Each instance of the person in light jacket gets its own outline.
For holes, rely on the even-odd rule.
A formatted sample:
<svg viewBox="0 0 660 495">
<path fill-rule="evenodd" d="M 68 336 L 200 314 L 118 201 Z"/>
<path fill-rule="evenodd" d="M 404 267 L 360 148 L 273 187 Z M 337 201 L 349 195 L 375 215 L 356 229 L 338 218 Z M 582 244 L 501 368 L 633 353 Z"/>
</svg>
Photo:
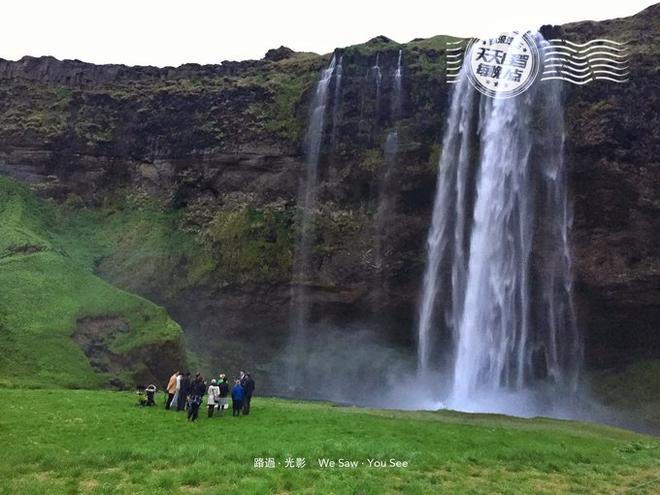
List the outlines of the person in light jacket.
<svg viewBox="0 0 660 495">
<path fill-rule="evenodd" d="M 208 388 L 207 394 L 208 396 L 207 402 L 208 406 L 208 417 L 212 419 L 214 412 L 215 408 L 219 401 L 220 390 L 215 379 L 211 379 L 211 384 Z"/>
<path fill-rule="evenodd" d="M 166 388 L 168 395 L 165 406 L 165 408 L 169 410 L 175 394 L 177 389 L 177 378 L 179 375 L 178 369 L 170 378 Z"/>
<path fill-rule="evenodd" d="M 172 400 L 170 404 L 170 408 L 176 410 L 180 410 L 179 406 L 182 401 L 181 392 L 181 384 L 183 377 L 183 373 L 179 372 L 176 377 L 174 390 L 175 392 Z"/>
</svg>

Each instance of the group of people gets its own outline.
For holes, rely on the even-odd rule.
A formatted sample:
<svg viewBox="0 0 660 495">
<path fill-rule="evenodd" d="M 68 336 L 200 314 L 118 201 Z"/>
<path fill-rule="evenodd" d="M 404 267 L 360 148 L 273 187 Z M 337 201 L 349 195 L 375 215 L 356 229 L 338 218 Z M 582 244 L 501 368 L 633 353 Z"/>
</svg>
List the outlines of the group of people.
<svg viewBox="0 0 660 495">
<path fill-rule="evenodd" d="M 205 396 L 207 397 L 208 417 L 212 418 L 216 409 L 221 416 L 228 407 L 228 399 L 231 395 L 233 416 L 249 415 L 251 401 L 255 388 L 255 382 L 250 373 L 241 371 L 239 377 L 235 379 L 231 390 L 225 374 L 221 373 L 217 379 L 212 379 L 208 385 L 199 372 L 192 378 L 190 372 L 175 371 L 169 380 L 167 387 L 167 396 L 165 408 L 179 411 L 188 410 L 188 421 L 195 421 L 199 415 L 199 410 Z"/>
</svg>

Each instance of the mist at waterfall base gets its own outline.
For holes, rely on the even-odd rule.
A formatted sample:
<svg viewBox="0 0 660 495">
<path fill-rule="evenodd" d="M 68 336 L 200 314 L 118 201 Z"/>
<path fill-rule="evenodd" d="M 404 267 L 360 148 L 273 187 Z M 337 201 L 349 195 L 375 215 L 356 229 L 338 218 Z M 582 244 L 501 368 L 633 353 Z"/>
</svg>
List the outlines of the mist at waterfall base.
<svg viewBox="0 0 660 495">
<path fill-rule="evenodd" d="M 342 68 L 334 56 L 329 66 L 321 72 L 312 101 L 306 144 L 306 174 L 299 189 L 303 212 L 302 233 L 296 248 L 291 313 L 291 341 L 283 363 L 288 389 L 284 395 L 378 407 L 409 410 L 453 409 L 468 412 L 497 413 L 526 417 L 539 416 L 594 421 L 638 428 L 636 423 L 593 401 L 586 386 L 579 381 L 582 348 L 573 301 L 569 238 L 571 219 L 563 157 L 564 136 L 561 85 L 555 81 L 535 84 L 526 92 L 514 98 L 500 99 L 483 96 L 471 86 L 464 69 L 452 91 L 439 164 L 435 202 L 428 235 L 426 269 L 422 280 L 417 328 L 401 330 L 416 333 L 417 350 L 396 347 L 381 336 L 373 322 L 341 326 L 310 321 L 310 307 L 305 302 L 306 282 L 314 277 L 309 264 L 320 152 L 327 109 L 332 105 L 332 138 L 334 142 Z M 385 182 L 397 165 L 398 125 L 387 133 L 383 148 Z M 376 253 L 381 252 L 382 229 L 387 225 L 388 197 L 380 195 L 375 224 Z M 401 114 L 401 53 L 394 74 L 393 121 Z M 380 101 L 382 70 L 377 59 L 370 71 L 377 79 L 376 99 Z M 391 185 L 381 184 L 381 193 L 389 193 Z"/>
</svg>

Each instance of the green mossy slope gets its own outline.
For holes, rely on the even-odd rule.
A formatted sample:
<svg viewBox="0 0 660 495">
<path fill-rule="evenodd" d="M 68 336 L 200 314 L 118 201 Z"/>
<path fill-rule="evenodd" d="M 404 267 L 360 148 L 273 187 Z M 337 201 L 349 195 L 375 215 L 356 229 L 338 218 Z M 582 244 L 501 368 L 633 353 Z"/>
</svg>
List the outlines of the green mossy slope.
<svg viewBox="0 0 660 495">
<path fill-rule="evenodd" d="M 67 246 L 75 244 L 71 238 L 65 240 L 58 235 L 58 214 L 55 207 L 34 197 L 27 189 L 0 177 L 0 377 L 0 386 L 48 386 L 89 387 L 101 385 L 113 377 L 129 383 L 138 372 L 147 377 L 158 374 L 144 362 L 142 351 L 156 353 L 168 348 L 168 356 L 176 355 L 181 336 L 180 326 L 170 319 L 164 309 L 142 298 L 112 286 L 95 275 L 86 263 L 85 242 L 77 243 L 77 249 L 68 250 Z M 108 359 L 116 361 L 113 369 L 93 369 L 83 350 L 72 338 L 78 323 L 86 318 L 110 318 L 123 322 L 126 328 L 108 340 Z M 128 363 L 121 360 L 130 358 L 136 363 Z"/>
</svg>

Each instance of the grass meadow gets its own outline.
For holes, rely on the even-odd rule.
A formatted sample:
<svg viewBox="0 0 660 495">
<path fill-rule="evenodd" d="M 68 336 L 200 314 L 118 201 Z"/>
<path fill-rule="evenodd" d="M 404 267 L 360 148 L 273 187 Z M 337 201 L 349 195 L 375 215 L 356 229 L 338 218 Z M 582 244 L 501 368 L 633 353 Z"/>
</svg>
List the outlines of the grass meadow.
<svg viewBox="0 0 660 495">
<path fill-rule="evenodd" d="M 655 494 L 660 492 L 660 439 L 604 426 L 539 418 L 526 420 L 494 415 L 471 415 L 448 412 L 401 412 L 335 406 L 331 404 L 255 397 L 251 416 L 206 418 L 203 405 L 199 421 L 189 424 L 184 413 L 163 410 L 164 395 L 159 393 L 157 408 L 137 407 L 134 393 L 108 391 L 3 389 L 0 404 L 0 436 L 4 448 L 0 463 L 0 494 L 168 494 L 172 493 L 307 494 L 567 494 Z M 255 460 L 271 460 L 275 467 L 255 467 Z M 319 467 L 320 458 L 335 461 L 335 467 Z M 385 467 L 369 467 L 368 459 L 384 461 Z M 339 460 L 358 462 L 354 467 L 339 467 Z M 404 466 L 389 466 L 390 459 L 408 463 Z"/>
</svg>

